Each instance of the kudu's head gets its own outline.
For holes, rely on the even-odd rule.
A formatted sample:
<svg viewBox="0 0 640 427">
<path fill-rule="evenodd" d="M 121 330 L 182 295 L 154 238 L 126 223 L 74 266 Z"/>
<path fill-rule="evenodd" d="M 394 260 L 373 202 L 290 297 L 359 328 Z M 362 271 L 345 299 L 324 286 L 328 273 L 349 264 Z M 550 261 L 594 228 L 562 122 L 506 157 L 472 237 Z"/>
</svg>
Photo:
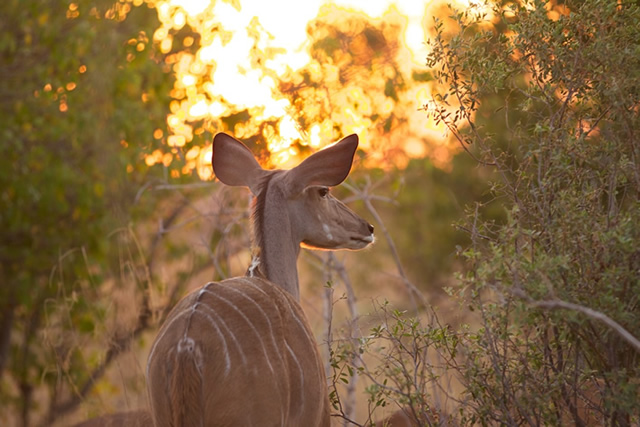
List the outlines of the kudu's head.
<svg viewBox="0 0 640 427">
<path fill-rule="evenodd" d="M 358 143 L 357 135 L 350 135 L 334 145 L 310 156 L 292 170 L 265 170 L 260 166 L 251 152 L 243 143 L 224 133 L 219 133 L 214 137 L 212 163 L 215 175 L 224 183 L 231 186 L 247 186 L 257 198 L 254 213 L 258 243 L 263 239 L 280 238 L 285 233 L 298 248 L 301 243 L 308 247 L 323 249 L 361 249 L 374 242 L 373 227 L 329 193 L 329 188 L 342 183 L 349 173 Z"/>
</svg>

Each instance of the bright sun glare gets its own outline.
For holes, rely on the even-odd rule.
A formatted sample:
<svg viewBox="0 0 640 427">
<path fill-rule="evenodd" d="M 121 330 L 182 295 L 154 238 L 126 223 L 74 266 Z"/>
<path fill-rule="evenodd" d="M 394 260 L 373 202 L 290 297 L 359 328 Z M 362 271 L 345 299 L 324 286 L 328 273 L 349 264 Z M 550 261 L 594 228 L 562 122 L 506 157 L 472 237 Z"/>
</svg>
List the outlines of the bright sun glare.
<svg viewBox="0 0 640 427">
<path fill-rule="evenodd" d="M 315 149 L 333 142 L 336 126 L 344 134 L 359 132 L 363 148 L 367 150 L 374 135 L 370 128 L 371 124 L 355 108 L 344 108 L 341 114 L 351 120 L 338 125 L 333 122 L 313 123 L 305 130 L 301 129 L 292 112 L 290 99 L 275 96 L 280 78 L 309 65 L 311 61 L 308 51 L 308 24 L 322 14 L 330 4 L 351 12 L 365 15 L 368 19 L 379 20 L 391 13 L 401 17 L 404 26 L 400 37 L 403 71 L 410 76 L 414 69 L 423 69 L 426 55 L 425 32 L 429 3 L 412 0 L 337 0 L 330 2 L 323 0 L 292 1 L 288 0 L 217 0 L 160 0 L 155 3 L 161 25 L 153 36 L 164 53 L 171 52 L 174 41 L 171 34 L 187 25 L 200 34 L 199 48 L 195 54 L 184 52 L 170 57 L 176 77 L 168 123 L 170 134 L 165 141 L 174 151 L 184 146 L 203 129 L 194 129 L 193 122 L 221 117 L 231 108 L 235 111 L 249 110 L 252 120 L 277 123 L 276 131 L 264 136 L 271 154 L 271 164 L 284 166 L 298 154 L 291 146 L 293 141 L 302 141 Z M 431 91 L 425 82 L 418 82 L 407 92 L 411 99 L 406 100 L 407 130 L 401 135 L 405 157 L 418 157 L 427 154 L 424 139 L 441 140 L 443 144 L 428 153 L 437 161 L 446 162 L 450 156 L 443 133 L 420 109 Z M 188 173 L 195 168 L 202 179 L 211 179 L 211 171 L 208 165 L 211 155 L 210 148 L 193 146 L 185 154 L 187 164 L 181 172 Z M 344 96 L 362 99 L 354 104 L 370 110 L 362 90 L 354 87 Z M 172 159 L 158 151 L 147 157 L 147 164 L 170 163 Z M 381 114 L 391 114 L 394 104 L 389 98 L 378 103 Z M 236 136 L 243 138 L 242 124 L 235 127 Z M 256 52 L 264 52 L 262 61 L 256 61 Z M 187 47 L 195 41 L 186 38 L 183 42 Z M 368 153 L 373 161 L 376 154 Z M 317 72 L 327 74 L 326 69 Z"/>
</svg>

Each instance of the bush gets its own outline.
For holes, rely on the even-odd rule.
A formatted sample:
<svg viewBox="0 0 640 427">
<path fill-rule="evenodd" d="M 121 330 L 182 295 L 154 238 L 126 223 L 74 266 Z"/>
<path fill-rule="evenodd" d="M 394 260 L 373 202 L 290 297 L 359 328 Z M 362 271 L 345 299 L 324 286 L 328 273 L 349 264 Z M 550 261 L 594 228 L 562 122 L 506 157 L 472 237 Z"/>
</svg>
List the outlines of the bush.
<svg viewBox="0 0 640 427">
<path fill-rule="evenodd" d="M 445 34 L 445 22 L 436 19 L 428 62 L 441 89 L 425 107 L 482 166 L 494 170 L 493 201 L 503 206 L 508 219 L 500 225 L 485 219 L 483 205 L 472 206 L 461 228 L 469 231 L 471 244 L 459 251 L 467 266 L 459 276 L 459 286 L 451 291 L 478 316 L 476 325 L 451 330 L 440 327 L 433 316 L 426 324 L 386 309 L 363 346 L 339 346 L 333 357 L 339 368 L 367 352 L 375 356 L 384 346 L 381 368 L 368 370 L 363 363 L 335 372 L 359 372 L 371 378 L 371 401 L 375 408 L 393 400 L 407 406 L 419 424 L 443 423 L 443 417 L 429 417 L 441 409 L 433 403 L 444 395 L 457 403 L 448 412 L 459 424 L 544 425 L 628 425 L 640 423 L 640 257 L 640 77 L 640 9 L 637 3 L 602 0 L 589 0 L 559 4 L 536 1 L 486 4 L 451 15 L 458 30 Z M 443 385 L 458 380 L 463 388 L 458 394 Z M 438 393 L 429 393 L 428 384 L 437 384 Z M 425 359 L 428 349 L 436 352 L 436 358 Z"/>
<path fill-rule="evenodd" d="M 429 109 L 469 149 L 471 143 L 478 160 L 496 170 L 500 178 L 494 185 L 495 196 L 504 204 L 510 220 L 497 228 L 472 211 L 467 221 L 473 243 L 464 253 L 470 270 L 460 278 L 471 306 L 481 314 L 482 328 L 465 343 L 468 367 L 460 367 L 470 404 L 464 410 L 466 419 L 473 422 L 515 424 L 599 424 L 626 425 L 639 420 L 639 354 L 636 337 L 640 337 L 640 199 L 640 146 L 637 139 L 640 128 L 640 10 L 637 4 L 598 0 L 560 4 L 536 2 L 492 6 L 490 16 L 469 11 L 453 15 L 461 31 L 448 39 L 437 22 L 429 60 L 443 89 Z"/>
</svg>

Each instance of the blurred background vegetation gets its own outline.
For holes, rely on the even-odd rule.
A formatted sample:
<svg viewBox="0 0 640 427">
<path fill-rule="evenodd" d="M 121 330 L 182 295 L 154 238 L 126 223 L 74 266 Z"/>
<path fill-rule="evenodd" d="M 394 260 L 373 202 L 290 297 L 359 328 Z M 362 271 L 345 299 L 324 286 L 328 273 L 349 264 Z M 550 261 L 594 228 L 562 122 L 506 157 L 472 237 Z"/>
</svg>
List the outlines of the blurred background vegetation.
<svg viewBox="0 0 640 427">
<path fill-rule="evenodd" d="M 424 3 L 417 21 L 427 38 L 421 58 L 407 41 L 416 20 L 393 5 L 377 15 L 329 3 L 304 20 L 304 43 L 298 51 L 280 45 L 259 5 L 249 1 L 89 0 L 6 0 L 0 8 L 0 137 L 0 422 L 4 425 L 64 425 L 106 413 L 146 407 L 144 371 L 148 346 L 166 313 L 186 291 L 211 280 L 242 274 L 249 262 L 248 193 L 223 188 L 210 176 L 210 142 L 215 132 L 226 131 L 245 141 L 266 166 L 287 168 L 310 153 L 355 131 L 362 141 L 351 177 L 335 193 L 375 224 L 379 242 L 366 253 L 325 255 L 306 252 L 301 258 L 302 303 L 326 357 L 337 421 L 364 424 L 402 406 L 417 424 L 633 425 L 640 422 L 640 296 L 640 10 L 638 2 L 603 0 L 552 2 Z"/>
</svg>

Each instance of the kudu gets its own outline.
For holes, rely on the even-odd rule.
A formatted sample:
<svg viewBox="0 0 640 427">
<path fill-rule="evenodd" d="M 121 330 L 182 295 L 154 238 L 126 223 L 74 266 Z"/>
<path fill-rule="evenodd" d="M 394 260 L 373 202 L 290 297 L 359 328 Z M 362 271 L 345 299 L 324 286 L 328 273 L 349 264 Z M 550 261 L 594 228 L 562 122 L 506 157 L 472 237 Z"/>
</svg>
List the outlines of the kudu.
<svg viewBox="0 0 640 427">
<path fill-rule="evenodd" d="M 374 242 L 373 227 L 330 194 L 328 188 L 340 184 L 349 174 L 358 142 L 357 135 L 348 136 L 333 146 L 315 153 L 291 170 L 264 170 L 247 147 L 229 135 L 218 133 L 213 140 L 213 170 L 218 179 L 226 185 L 248 187 L 254 195 L 252 218 L 255 254 L 246 276 L 209 283 L 186 296 L 175 306 L 162 326 L 150 351 L 147 367 L 147 388 L 155 426 L 330 426 L 330 416 L 327 383 L 315 339 L 299 303 L 299 288 L 296 262 L 301 246 L 323 249 L 361 249 Z"/>
<path fill-rule="evenodd" d="M 382 427 L 419 427 L 419 425 L 411 415 L 406 410 L 400 409 L 395 412 L 386 418 L 380 421 L 376 422 L 369 426 Z"/>
</svg>

